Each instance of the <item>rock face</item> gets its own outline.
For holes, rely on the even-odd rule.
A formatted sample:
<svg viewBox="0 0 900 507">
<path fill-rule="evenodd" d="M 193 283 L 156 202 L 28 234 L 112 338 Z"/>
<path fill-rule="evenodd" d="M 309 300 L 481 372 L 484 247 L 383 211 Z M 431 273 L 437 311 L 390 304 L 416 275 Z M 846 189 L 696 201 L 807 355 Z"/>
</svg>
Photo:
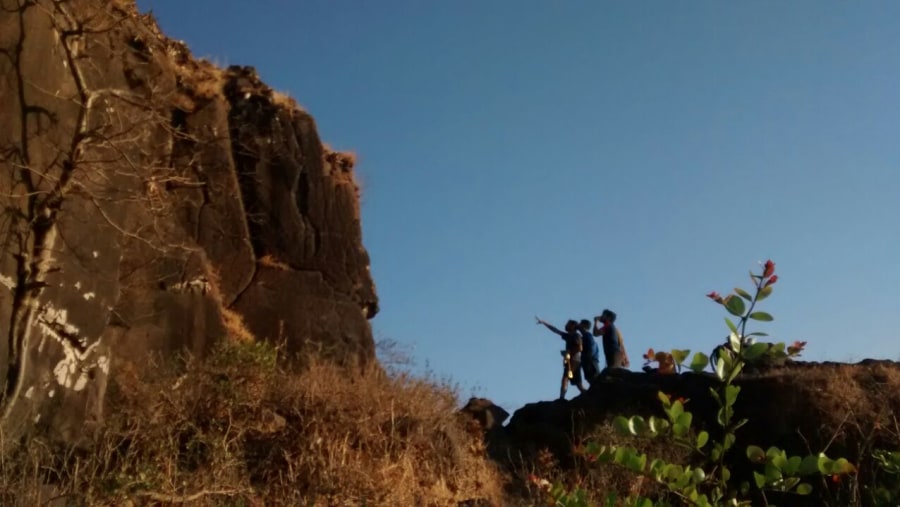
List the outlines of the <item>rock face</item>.
<svg viewBox="0 0 900 507">
<path fill-rule="evenodd" d="M 227 334 L 282 342 L 289 353 L 319 352 L 345 364 L 374 360 L 374 346 L 368 321 L 379 309 L 361 234 L 359 203 L 352 156 L 330 151 L 321 143 L 312 116 L 262 83 L 251 67 L 222 69 L 192 58 L 184 44 L 164 38 L 151 17 L 139 15 L 132 2 L 91 0 L 51 1 L 0 0 L 0 234 L 0 305 L 2 404 L 2 432 L 14 436 L 37 424 L 65 437 L 77 435 L 84 422 L 101 418 L 107 376 L 125 361 L 144 365 L 152 352 L 186 349 L 199 354 Z"/>
<path fill-rule="evenodd" d="M 747 445 L 757 445 L 765 449 L 776 445 L 791 455 L 803 456 L 825 450 L 831 458 L 845 457 L 857 466 L 859 486 L 870 485 L 878 472 L 872 456 L 873 449 L 900 449 L 900 429 L 896 426 L 900 413 L 900 362 L 867 360 L 856 364 L 798 362 L 757 374 L 740 376 L 735 383 L 742 388 L 735 406 L 735 418 L 749 418 L 749 423 L 736 432 L 737 443 L 728 457 L 734 477 L 749 478 L 754 467 L 743 453 Z M 676 374 L 642 373 L 617 370 L 608 372 L 585 393 L 569 401 L 549 401 L 527 404 L 516 411 L 502 432 L 489 436 L 494 456 L 502 461 L 509 455 L 520 455 L 532 460 L 543 449 L 549 450 L 565 466 L 574 466 L 573 446 L 596 437 L 598 428 L 618 415 L 665 416 L 657 396 L 659 391 L 687 400 L 685 408 L 693 413 L 693 427 L 709 430 L 712 439 L 722 434 L 716 421 L 718 408 L 708 391 L 718 384 L 713 374 Z M 817 492 L 808 498 L 792 496 L 777 504 L 822 505 L 825 499 L 839 499 L 839 485 L 812 480 Z"/>
</svg>

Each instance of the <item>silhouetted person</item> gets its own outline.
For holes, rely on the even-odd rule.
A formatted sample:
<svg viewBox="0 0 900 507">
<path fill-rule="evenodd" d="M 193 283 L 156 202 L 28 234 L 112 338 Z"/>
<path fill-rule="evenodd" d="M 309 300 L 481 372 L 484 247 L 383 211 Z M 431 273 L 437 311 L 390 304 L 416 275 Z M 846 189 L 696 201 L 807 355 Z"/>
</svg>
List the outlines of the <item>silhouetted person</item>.
<svg viewBox="0 0 900 507">
<path fill-rule="evenodd" d="M 600 372 L 600 354 L 598 345 L 591 332 L 591 322 L 583 318 L 580 322 L 577 330 L 581 337 L 582 341 L 582 367 L 584 374 L 584 378 L 590 382 L 593 383 Z"/>
<path fill-rule="evenodd" d="M 582 342 L 580 334 L 577 331 L 578 326 L 575 320 L 568 320 L 565 326 L 565 331 L 561 331 L 543 320 L 536 317 L 537 323 L 545 325 L 548 329 L 557 334 L 565 341 L 565 350 L 561 352 L 564 358 L 563 369 L 560 392 L 560 399 L 565 399 L 565 395 L 570 381 L 582 392 L 586 390 L 583 385 L 581 371 L 581 362 Z"/>
<path fill-rule="evenodd" d="M 595 318 L 594 336 L 602 337 L 603 349 L 607 368 L 627 368 L 630 364 L 624 347 L 624 343 L 620 332 L 615 325 L 616 314 L 608 309 L 604 309 L 601 315 Z"/>
</svg>

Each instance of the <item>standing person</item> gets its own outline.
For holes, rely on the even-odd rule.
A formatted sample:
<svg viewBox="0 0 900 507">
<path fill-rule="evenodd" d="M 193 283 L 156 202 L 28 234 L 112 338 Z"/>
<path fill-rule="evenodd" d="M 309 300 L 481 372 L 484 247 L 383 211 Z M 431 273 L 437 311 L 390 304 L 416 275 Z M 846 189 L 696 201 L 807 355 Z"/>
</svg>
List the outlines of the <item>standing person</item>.
<svg viewBox="0 0 900 507">
<path fill-rule="evenodd" d="M 599 358 L 600 354 L 598 345 L 591 332 L 591 323 L 586 319 L 582 319 L 579 323 L 578 331 L 581 336 L 583 345 L 582 362 L 582 367 L 585 379 L 592 383 L 595 381 L 596 377 L 600 373 Z"/>
<path fill-rule="evenodd" d="M 565 326 L 565 331 L 561 331 L 540 318 L 536 317 L 537 324 L 542 324 L 551 331 L 559 335 L 565 342 L 565 349 L 562 353 L 564 358 L 563 371 L 560 392 L 560 399 L 564 399 L 570 380 L 582 393 L 586 391 L 582 381 L 581 368 L 581 362 L 582 342 L 581 337 L 577 330 L 578 324 L 573 320 L 568 320 Z"/>
<path fill-rule="evenodd" d="M 621 333 L 615 325 L 616 315 L 612 310 L 604 309 L 601 315 L 595 318 L 594 336 L 602 337 L 602 341 L 607 368 L 628 368 L 629 362 Z"/>
</svg>

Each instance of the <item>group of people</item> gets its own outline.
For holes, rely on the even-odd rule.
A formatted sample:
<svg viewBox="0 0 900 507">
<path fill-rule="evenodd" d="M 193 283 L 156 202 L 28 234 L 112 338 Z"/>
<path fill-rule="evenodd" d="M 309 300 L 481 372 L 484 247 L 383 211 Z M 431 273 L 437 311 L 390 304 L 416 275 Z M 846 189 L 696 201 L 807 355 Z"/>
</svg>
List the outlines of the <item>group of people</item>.
<svg viewBox="0 0 900 507">
<path fill-rule="evenodd" d="M 564 330 L 560 330 L 536 316 L 537 324 L 544 326 L 561 337 L 565 343 L 565 350 L 560 352 L 563 356 L 563 372 L 560 391 L 560 399 L 564 399 L 570 383 L 576 386 L 580 392 L 586 391 L 583 380 L 593 383 L 601 372 L 599 350 L 595 337 L 601 337 L 606 368 L 626 368 L 630 365 L 621 334 L 615 324 L 616 313 L 605 308 L 600 316 L 595 316 L 592 330 L 591 322 L 585 319 L 580 321 L 568 320 L 564 326 Z"/>
</svg>

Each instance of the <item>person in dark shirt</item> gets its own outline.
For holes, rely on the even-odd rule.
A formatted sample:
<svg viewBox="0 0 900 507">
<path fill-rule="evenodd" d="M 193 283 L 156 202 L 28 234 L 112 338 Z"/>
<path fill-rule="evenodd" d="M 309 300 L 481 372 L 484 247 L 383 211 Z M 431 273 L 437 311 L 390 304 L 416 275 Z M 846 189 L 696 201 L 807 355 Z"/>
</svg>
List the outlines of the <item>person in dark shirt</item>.
<svg viewBox="0 0 900 507">
<path fill-rule="evenodd" d="M 604 309 L 601 315 L 595 318 L 595 324 L 593 332 L 595 337 L 602 337 L 602 341 L 605 359 L 607 368 L 627 368 L 630 364 L 624 347 L 624 343 L 620 332 L 615 325 L 616 314 L 608 309 Z"/>
<path fill-rule="evenodd" d="M 578 331 L 582 339 L 583 350 L 582 355 L 582 367 L 585 379 L 592 383 L 595 381 L 600 372 L 599 360 L 599 347 L 591 332 L 591 324 L 589 320 L 584 319 L 579 322 Z"/>
<path fill-rule="evenodd" d="M 581 336 L 577 331 L 578 325 L 576 321 L 572 320 L 567 321 L 565 327 L 565 331 L 561 331 L 540 318 L 536 317 L 537 323 L 543 325 L 553 332 L 559 335 L 565 342 L 565 349 L 562 353 L 564 358 L 564 365 L 561 383 L 560 394 L 560 399 L 564 399 L 570 380 L 583 394 L 586 390 L 583 384 L 581 372 L 581 363 L 582 341 Z"/>
</svg>

